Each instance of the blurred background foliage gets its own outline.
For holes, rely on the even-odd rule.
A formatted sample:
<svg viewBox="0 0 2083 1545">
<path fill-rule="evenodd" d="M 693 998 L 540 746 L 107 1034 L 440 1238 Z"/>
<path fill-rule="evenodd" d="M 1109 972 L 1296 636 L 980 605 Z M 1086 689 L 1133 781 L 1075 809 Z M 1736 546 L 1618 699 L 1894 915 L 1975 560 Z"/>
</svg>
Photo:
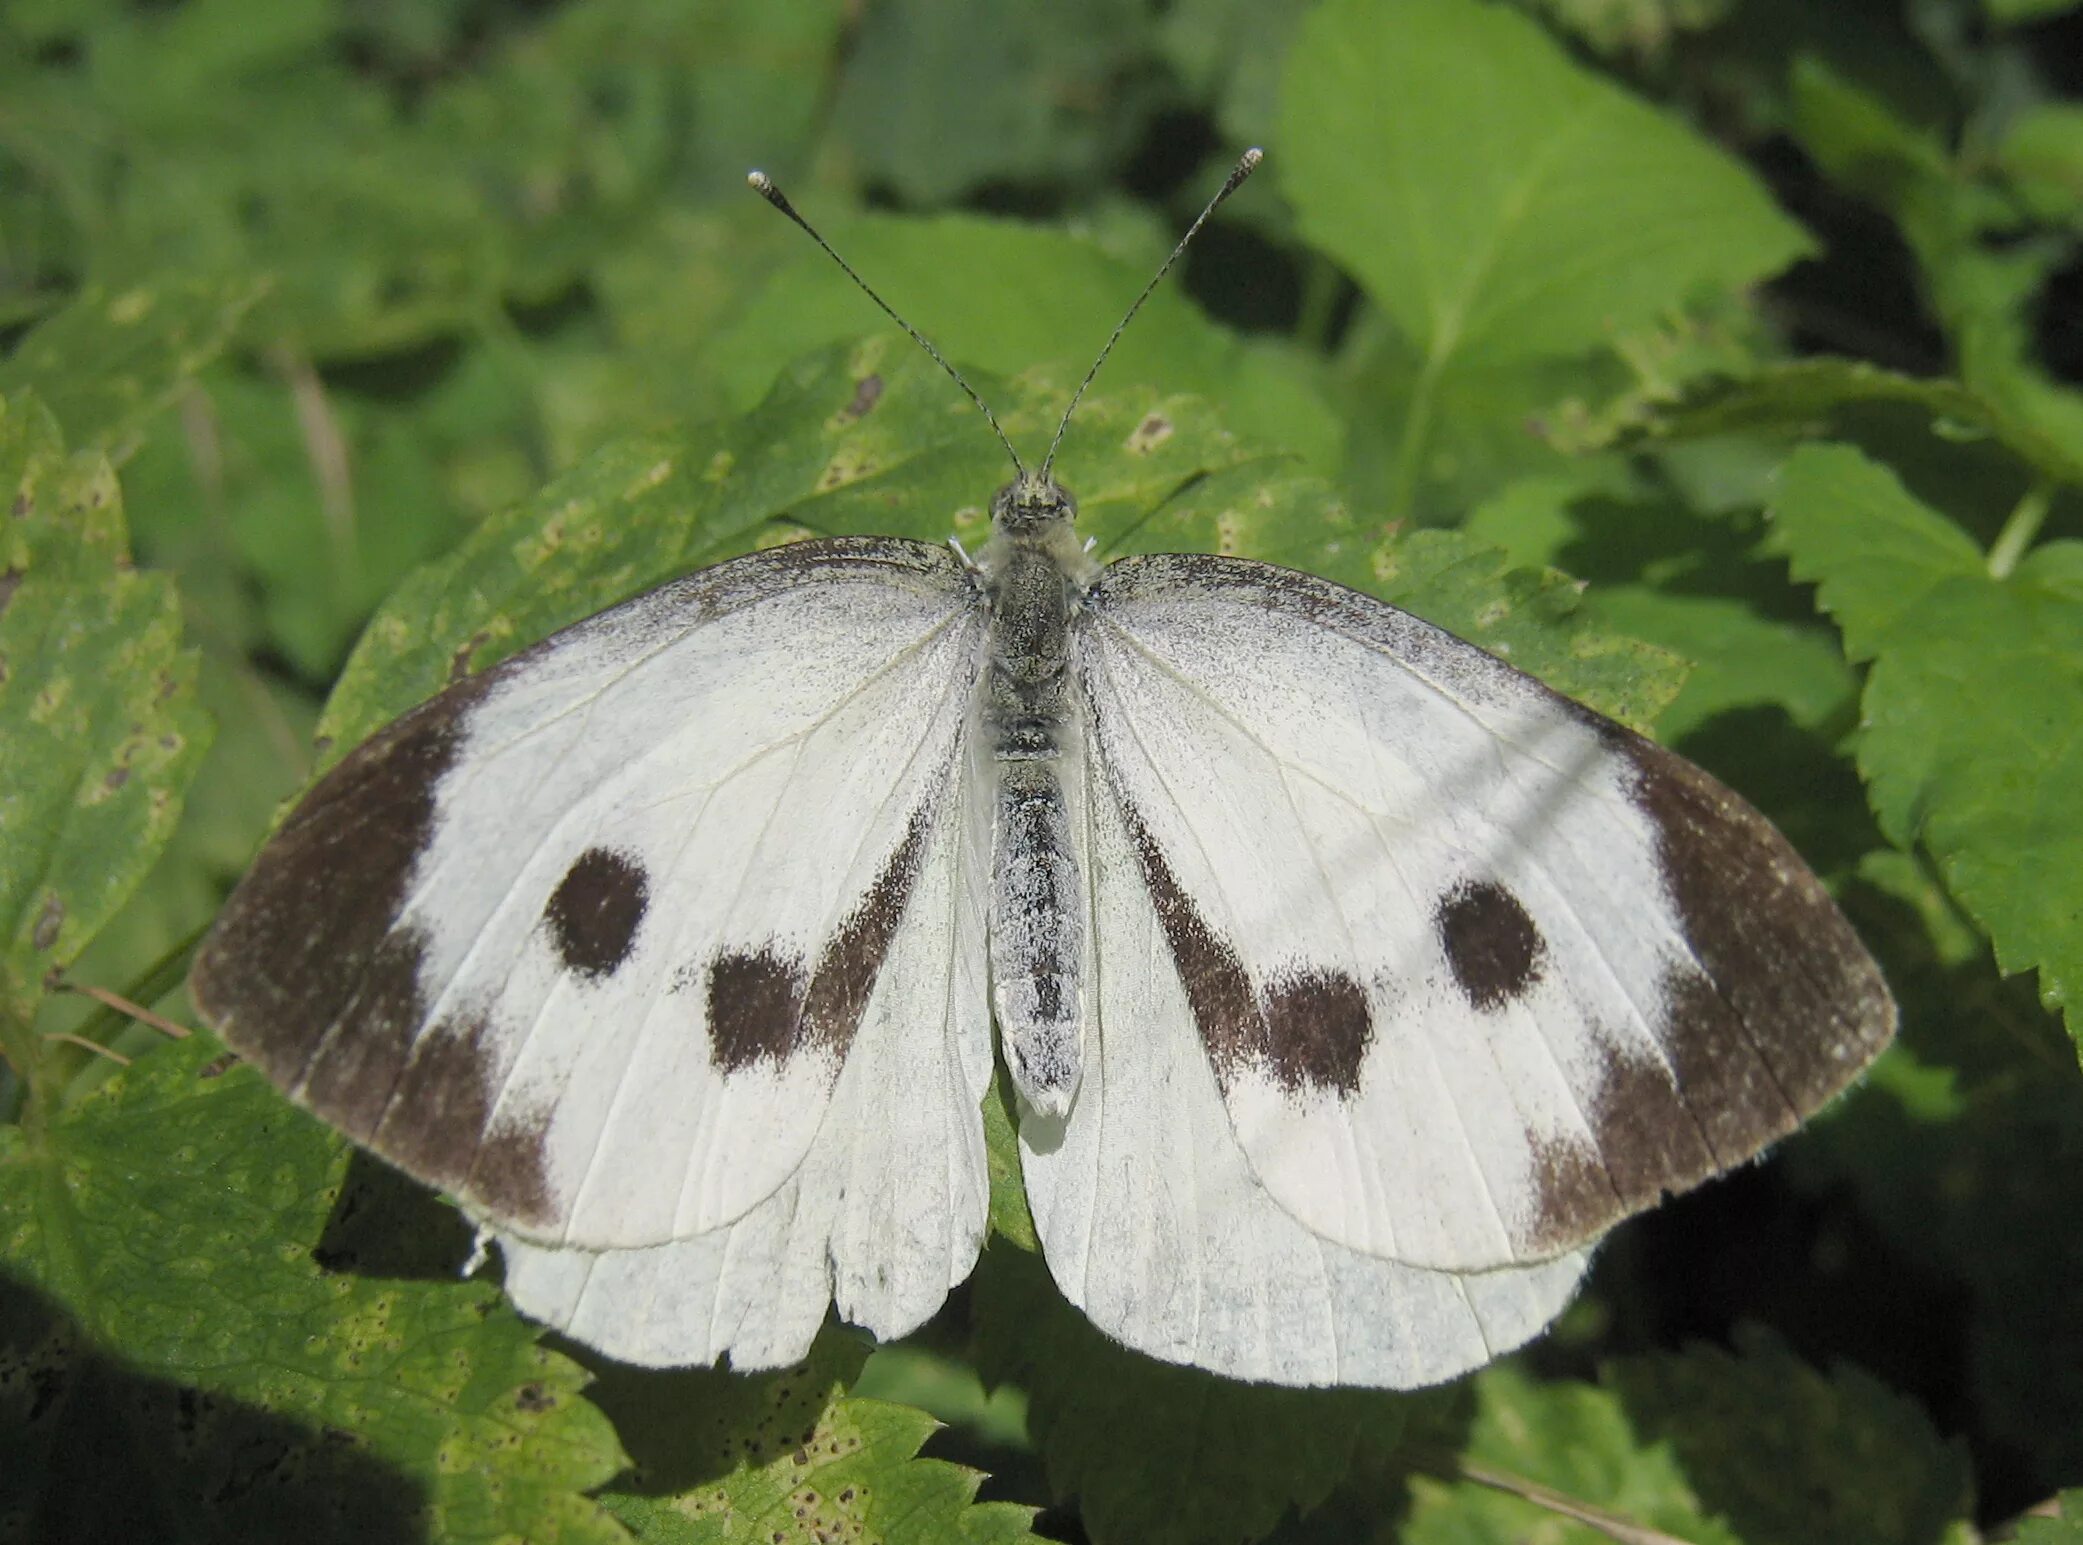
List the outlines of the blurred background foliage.
<svg viewBox="0 0 2083 1545">
<path fill-rule="evenodd" d="M 1089 1396 L 1016 1335 L 1020 1265 L 981 1310 L 985 1398 L 960 1302 L 915 1348 L 879 1354 L 856 1389 L 929 1408 L 955 1424 L 928 1447 L 990 1470 L 989 1494 L 1054 1508 L 1038 1526 L 1062 1538 L 1190 1538 L 1274 1527 L 1299 1538 L 1548 1539 L 1567 1525 L 1470 1482 L 1470 1454 L 1704 1540 L 1963 1540 L 2083 1478 L 2083 1091 L 2058 1016 L 2083 945 L 2077 853 L 2079 656 L 2029 642 L 1983 682 L 1989 726 L 1967 721 L 1939 679 L 1975 671 L 1980 635 L 1915 677 L 1800 499 L 1863 515 L 1894 496 L 1776 475 L 1795 440 L 1824 434 L 1885 465 L 2007 577 L 2022 555 L 2051 607 L 2083 601 L 2075 553 L 2083 440 L 2083 18 L 2068 0 L 1078 0 L 991 7 L 946 0 L 16 0 L 0 8 L 0 394 L 34 388 L 68 443 L 116 468 L 138 566 L 172 578 L 216 735 L 157 866 L 76 960 L 71 976 L 177 1007 L 181 956 L 310 766 L 320 706 L 372 611 L 407 575 L 615 441 L 747 413 L 800 354 L 877 328 L 869 307 L 742 179 L 762 166 L 893 304 L 964 366 L 1072 378 L 1245 144 L 1270 155 L 1125 339 L 1103 383 L 1198 393 L 1238 435 L 1332 481 L 1370 534 L 1443 527 L 1586 582 L 1585 617 L 1693 663 L 1658 732 L 1765 806 L 1828 877 L 1882 955 L 1905 1007 L 1903 1045 L 1808 1137 L 1615 1236 L 1586 1298 L 1532 1354 L 1458 1398 L 1442 1465 L 1386 1436 L 1239 1504 L 1217 1489 L 1188 1509 L 1164 1488 L 1209 1483 L 1192 1459 L 1099 1453 L 1070 1439 Z M 1874 728 L 1876 706 L 1901 710 L 1897 742 L 1968 737 L 1953 776 L 1909 776 Z M 1977 747 L 2044 710 L 1999 783 L 1977 779 Z M 2049 855 L 2044 886 L 1969 862 L 1996 842 Z M 116 1023 L 75 998 L 41 1004 L 39 1026 L 109 1037 Z M 2037 786 L 2046 824 L 1988 834 Z M 647 1537 L 680 1538 L 633 1504 L 620 1515 Z"/>
</svg>

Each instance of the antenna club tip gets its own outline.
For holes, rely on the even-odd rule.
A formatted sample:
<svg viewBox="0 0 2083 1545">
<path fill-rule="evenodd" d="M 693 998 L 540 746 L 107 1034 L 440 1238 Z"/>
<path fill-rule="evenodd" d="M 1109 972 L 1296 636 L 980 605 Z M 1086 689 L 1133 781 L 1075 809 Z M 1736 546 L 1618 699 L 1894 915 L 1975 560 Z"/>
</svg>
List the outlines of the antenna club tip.
<svg viewBox="0 0 2083 1545">
<path fill-rule="evenodd" d="M 763 171 L 756 169 L 748 171 L 746 178 L 748 185 L 756 191 L 764 193 L 772 186 L 771 181 Z"/>
<path fill-rule="evenodd" d="M 1240 164 L 1246 171 L 1255 169 L 1264 159 L 1264 153 L 1261 147 L 1254 146 L 1247 149 L 1240 159 Z"/>
</svg>

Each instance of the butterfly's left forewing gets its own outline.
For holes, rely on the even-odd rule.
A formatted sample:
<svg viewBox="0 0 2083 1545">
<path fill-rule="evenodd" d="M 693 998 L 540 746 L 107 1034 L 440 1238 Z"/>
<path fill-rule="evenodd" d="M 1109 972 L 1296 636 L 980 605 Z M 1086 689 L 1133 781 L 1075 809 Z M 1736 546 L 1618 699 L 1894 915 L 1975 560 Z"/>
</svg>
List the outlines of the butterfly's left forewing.
<svg viewBox="0 0 2083 1545">
<path fill-rule="evenodd" d="M 1213 556 L 1125 558 L 1108 568 L 1081 615 L 1076 655 L 1092 741 L 1183 990 L 1190 1025 L 1254 1177 L 1286 1212 L 1326 1242 L 1413 1265 L 1463 1273 L 1538 1261 L 1588 1242 L 1624 1215 L 1754 1154 L 1846 1084 L 1893 1033 L 1893 1008 L 1875 966 L 1812 874 L 1763 818 L 1703 773 L 1461 641 L 1385 604 L 1308 575 Z"/>
<path fill-rule="evenodd" d="M 963 1082 L 984 1085 L 989 1027 L 976 969 L 954 958 L 949 893 L 958 812 L 984 611 L 965 573 L 945 550 L 896 541 L 846 539 L 798 544 L 720 565 L 601 614 L 422 705 L 350 755 L 296 808 L 234 895 L 199 957 L 192 984 L 206 1019 L 305 1105 L 510 1234 L 551 1246 L 633 1250 L 715 1233 L 775 1199 L 812 1152 L 877 997 L 898 974 L 932 974 Z"/>
</svg>

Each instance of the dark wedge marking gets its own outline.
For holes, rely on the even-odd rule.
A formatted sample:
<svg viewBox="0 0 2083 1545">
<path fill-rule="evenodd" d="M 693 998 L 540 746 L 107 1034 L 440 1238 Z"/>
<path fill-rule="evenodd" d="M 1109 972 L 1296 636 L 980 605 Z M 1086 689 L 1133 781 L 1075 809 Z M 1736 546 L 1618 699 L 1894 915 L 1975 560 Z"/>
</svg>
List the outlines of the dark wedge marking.
<svg viewBox="0 0 2083 1545">
<path fill-rule="evenodd" d="M 1225 1093 L 1243 1067 L 1264 1055 L 1268 1031 L 1249 979 L 1235 950 L 1212 931 L 1179 885 L 1156 842 L 1126 799 L 1117 797 L 1117 803 L 1158 918 L 1175 963 L 1202 1042 Z"/>
<path fill-rule="evenodd" d="M 810 1042 L 840 1058 L 847 1052 L 890 946 L 907 907 L 921 867 L 929 824 L 926 807 L 914 813 L 906 834 L 863 898 L 827 941 L 811 979 L 803 1007 L 804 1032 Z"/>
<path fill-rule="evenodd" d="M 1537 927 L 1515 895 L 1493 880 L 1462 882 L 1441 901 L 1433 922 L 1455 981 L 1471 1007 L 1490 1013 L 1520 998 L 1540 980 L 1546 948 Z"/>
<path fill-rule="evenodd" d="M 1330 1090 L 1345 1098 L 1357 1093 L 1362 1065 L 1374 1034 L 1365 988 L 1343 972 L 1318 970 L 1275 981 L 1265 991 L 1263 1010 L 1266 1032 L 1266 1061 L 1285 1091 Z"/>
<path fill-rule="evenodd" d="M 706 1003 L 712 1065 L 725 1074 L 738 1072 L 764 1061 L 778 1064 L 793 1054 L 800 1040 L 805 981 L 800 960 L 779 950 L 771 942 L 752 951 L 723 951 L 709 967 Z"/>
<path fill-rule="evenodd" d="M 835 1073 L 850 1044 L 912 893 L 920 869 L 929 825 L 925 808 L 914 814 L 905 836 L 862 899 L 831 935 L 807 979 L 801 961 L 769 942 L 752 951 L 722 951 L 708 968 L 706 997 L 712 1065 L 727 1075 L 766 1061 L 778 1065 L 808 1048 L 826 1054 Z"/>
<path fill-rule="evenodd" d="M 648 880 L 641 862 L 630 853 L 596 846 L 587 849 L 572 864 L 546 904 L 544 914 L 555 949 L 567 969 L 594 980 L 613 974 L 629 956 L 648 907 Z"/>
<path fill-rule="evenodd" d="M 1373 1028 L 1364 987 L 1346 973 L 1320 969 L 1296 973 L 1269 983 L 1262 1004 L 1235 949 L 1213 931 L 1178 883 L 1159 846 L 1132 807 L 1115 797 L 1204 1046 L 1225 1095 L 1246 1068 L 1263 1070 L 1290 1096 L 1327 1091 L 1343 1097 L 1357 1091 L 1361 1066 L 1372 1040 Z"/>
</svg>

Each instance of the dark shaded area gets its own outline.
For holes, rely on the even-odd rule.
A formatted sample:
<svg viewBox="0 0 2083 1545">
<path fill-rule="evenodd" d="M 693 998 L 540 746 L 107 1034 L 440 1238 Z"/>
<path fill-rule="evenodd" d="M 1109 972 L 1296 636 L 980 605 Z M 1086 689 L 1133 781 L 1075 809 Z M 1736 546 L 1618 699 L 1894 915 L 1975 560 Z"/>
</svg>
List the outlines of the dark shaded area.
<svg viewBox="0 0 2083 1545">
<path fill-rule="evenodd" d="M 357 1150 L 350 1160 L 341 1189 L 311 1257 L 326 1271 L 395 1280 L 454 1281 L 469 1255 L 476 1230 L 462 1212 L 426 1186 L 365 1151 Z"/>
<path fill-rule="evenodd" d="M 364 1438 L 338 1428 L 314 1429 L 236 1401 L 132 1372 L 93 1348 L 83 1328 L 48 1298 L 10 1277 L 0 1278 L 0 1538 L 42 1545 L 102 1545 L 123 1539 L 185 1545 L 202 1542 L 295 1541 L 299 1545 L 385 1545 L 428 1538 L 427 1498 L 417 1483 L 364 1451 Z"/>
</svg>

